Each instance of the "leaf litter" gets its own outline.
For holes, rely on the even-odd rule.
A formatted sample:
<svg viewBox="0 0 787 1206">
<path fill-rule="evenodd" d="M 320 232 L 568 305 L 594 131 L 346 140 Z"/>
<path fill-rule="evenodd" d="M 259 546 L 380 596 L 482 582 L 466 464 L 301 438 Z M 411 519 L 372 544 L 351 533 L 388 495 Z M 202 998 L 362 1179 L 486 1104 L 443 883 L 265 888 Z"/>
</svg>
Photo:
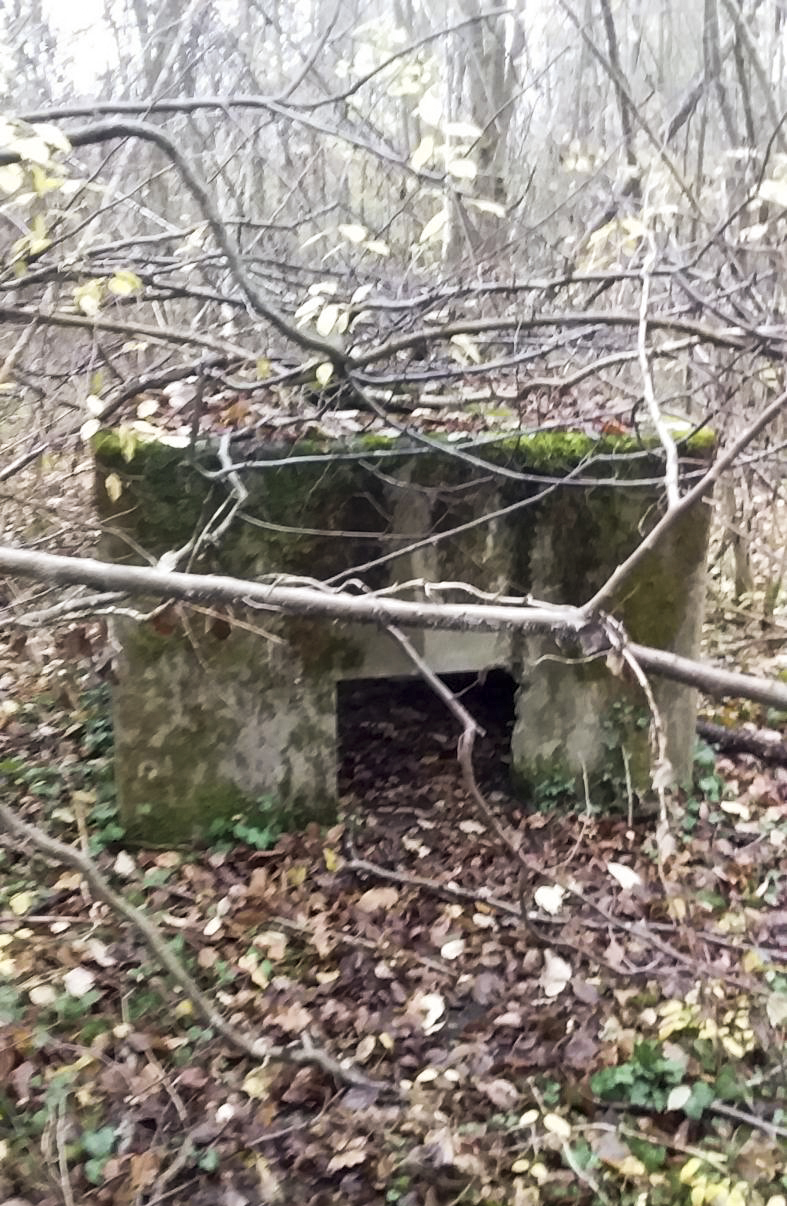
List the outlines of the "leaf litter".
<svg viewBox="0 0 787 1206">
<path fill-rule="evenodd" d="M 488 731 L 477 745 L 477 775 L 488 800 L 524 844 L 517 862 L 473 812 L 457 768 L 450 719 L 424 686 L 394 684 L 346 699 L 342 714 L 342 825 L 283 836 L 270 851 L 243 846 L 196 851 L 126 850 L 113 813 L 109 773 L 111 746 L 103 691 L 58 690 L 57 670 L 32 674 L 11 668 L 18 707 L 0 730 L 6 796 L 26 818 L 66 841 L 88 847 L 115 889 L 153 916 L 192 975 L 230 1019 L 284 1046 L 307 1039 L 391 1089 L 341 1086 L 320 1071 L 242 1056 L 204 1024 L 185 995 L 171 986 L 135 930 L 94 899 L 81 877 L 7 844 L 0 892 L 0 1199 L 52 1206 L 65 1200 L 123 1206 L 285 1203 L 472 1203 L 629 1202 L 781 1206 L 787 1193 L 787 1108 L 782 1050 L 787 1029 L 787 772 L 751 758 L 703 757 L 703 787 L 682 800 L 666 891 L 656 868 L 654 817 L 538 810 L 510 797 L 505 767 L 512 712 L 503 692 L 470 690 L 462 699 Z"/>
</svg>

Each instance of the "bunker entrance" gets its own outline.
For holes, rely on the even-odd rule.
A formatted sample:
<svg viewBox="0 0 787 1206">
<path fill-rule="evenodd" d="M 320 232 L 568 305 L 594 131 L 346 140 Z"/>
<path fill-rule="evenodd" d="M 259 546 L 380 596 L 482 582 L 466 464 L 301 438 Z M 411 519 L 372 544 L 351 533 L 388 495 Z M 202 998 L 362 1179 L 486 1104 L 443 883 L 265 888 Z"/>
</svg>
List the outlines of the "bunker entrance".
<svg viewBox="0 0 787 1206">
<path fill-rule="evenodd" d="M 338 684 L 339 793 L 346 802 L 359 804 L 387 799 L 393 807 L 411 805 L 419 808 L 465 790 L 457 760 L 458 722 L 435 693 L 421 678 L 405 678 L 349 680 Z M 482 791 L 499 793 L 507 801 L 515 801 L 510 780 L 510 743 L 514 721 L 516 681 L 504 669 L 493 669 L 483 673 L 455 673 L 439 676 L 486 732 L 475 739 L 473 765 Z"/>
</svg>

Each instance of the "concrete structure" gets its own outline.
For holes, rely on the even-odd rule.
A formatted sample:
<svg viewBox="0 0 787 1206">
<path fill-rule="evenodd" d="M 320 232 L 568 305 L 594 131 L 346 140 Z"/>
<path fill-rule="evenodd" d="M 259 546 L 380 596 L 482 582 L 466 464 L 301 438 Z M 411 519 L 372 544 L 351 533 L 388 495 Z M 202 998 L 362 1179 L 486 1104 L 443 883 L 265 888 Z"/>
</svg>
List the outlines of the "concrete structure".
<svg viewBox="0 0 787 1206">
<path fill-rule="evenodd" d="M 633 484 L 634 479 L 659 477 L 660 462 L 631 441 L 555 434 L 502 440 L 473 451 L 491 464 L 488 471 L 438 452 L 378 438 L 341 446 L 303 445 L 291 449 L 257 448 L 252 456 L 264 466 L 244 473 L 249 499 L 217 547 L 207 546 L 198 567 L 250 579 L 279 573 L 326 581 L 350 573 L 371 589 L 410 581 L 468 582 L 482 589 L 564 603 L 585 602 L 658 517 L 661 488 Z M 376 629 L 240 609 L 223 618 L 176 610 L 151 624 L 119 623 L 114 705 L 117 783 L 122 816 L 130 836 L 149 842 L 186 842 L 205 834 L 216 818 L 273 809 L 288 826 L 332 817 L 336 806 L 336 684 L 339 680 L 413 674 L 412 664 L 388 635 Z M 621 793 L 626 777 L 642 792 L 649 784 L 648 714 L 640 688 L 611 674 L 602 659 L 575 661 L 547 635 L 516 637 L 417 630 L 407 634 L 435 671 L 444 673 L 506 666 L 520 684 L 512 746 L 512 774 L 523 794 L 583 791 L 585 777 L 599 802 Z M 156 557 L 187 542 L 228 495 L 214 457 L 207 448 L 194 461 L 182 449 L 108 433 L 96 438 L 97 499 L 106 528 L 105 555 L 114 560 L 138 560 L 140 547 Z M 703 606 L 709 514 L 704 504 L 682 519 L 659 549 L 647 558 L 614 607 L 634 640 L 690 656 L 697 654 Z M 664 680 L 656 686 L 674 765 L 681 776 L 689 772 L 694 739 L 695 692 Z M 582 483 L 549 487 L 582 464 Z M 692 456 L 708 456 L 708 444 L 696 443 Z M 414 584 L 403 597 L 423 598 L 423 589 Z"/>
</svg>

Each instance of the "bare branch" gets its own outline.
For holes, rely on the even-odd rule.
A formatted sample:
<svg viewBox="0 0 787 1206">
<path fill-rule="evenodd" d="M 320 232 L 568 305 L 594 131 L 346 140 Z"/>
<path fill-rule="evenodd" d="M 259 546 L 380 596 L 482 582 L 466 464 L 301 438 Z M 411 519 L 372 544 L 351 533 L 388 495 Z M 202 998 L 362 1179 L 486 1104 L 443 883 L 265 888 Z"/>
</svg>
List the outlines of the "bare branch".
<svg viewBox="0 0 787 1206">
<path fill-rule="evenodd" d="M 100 591 L 111 591 L 140 596 L 172 597 L 189 602 L 232 602 L 295 614 L 331 617 L 341 620 L 379 625 L 481 632 L 538 630 L 580 632 L 589 621 L 589 607 L 551 606 L 522 607 L 487 604 L 415 603 L 367 594 L 360 596 L 311 587 L 270 585 L 222 576 L 191 574 L 134 566 L 122 566 L 86 558 L 66 557 L 0 545 L 0 568 L 10 574 L 58 584 L 85 585 Z M 717 696 L 732 695 L 755 699 L 787 711 L 787 685 L 750 676 L 727 672 L 708 665 L 632 643 L 630 649 L 643 669 L 679 681 L 690 682 Z M 696 489 L 707 490 L 706 477 Z"/>
<path fill-rule="evenodd" d="M 144 939 L 154 956 L 207 1022 L 235 1048 L 259 1060 L 277 1060 L 298 1065 L 316 1066 L 340 1083 L 383 1089 L 391 1086 L 371 1081 L 360 1073 L 347 1061 L 339 1061 L 309 1043 L 283 1048 L 270 1043 L 267 1039 L 255 1037 L 226 1020 L 188 973 L 155 923 L 141 910 L 131 904 L 111 888 L 94 862 L 88 855 L 47 835 L 37 827 L 20 820 L 8 806 L 0 804 L 0 826 L 20 842 L 31 845 L 58 864 L 72 867 L 84 877 L 96 897 L 103 901 L 116 914 L 131 923 Z"/>
<path fill-rule="evenodd" d="M 686 493 L 678 504 L 672 507 L 643 539 L 638 547 L 614 572 L 607 581 L 583 607 L 584 614 L 591 615 L 612 598 L 632 572 L 656 545 L 666 530 L 683 514 L 702 499 L 726 470 L 734 465 L 739 455 L 782 411 L 787 401 L 787 391 L 784 391 L 751 423 L 695 486 Z"/>
</svg>

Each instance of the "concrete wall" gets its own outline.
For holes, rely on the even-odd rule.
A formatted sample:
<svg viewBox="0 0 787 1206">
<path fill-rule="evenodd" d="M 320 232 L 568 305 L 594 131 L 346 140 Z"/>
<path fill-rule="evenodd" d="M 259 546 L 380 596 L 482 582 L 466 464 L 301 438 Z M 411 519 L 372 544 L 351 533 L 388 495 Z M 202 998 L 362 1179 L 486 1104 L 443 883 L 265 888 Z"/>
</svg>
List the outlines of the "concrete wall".
<svg viewBox="0 0 787 1206">
<path fill-rule="evenodd" d="M 270 467 L 244 478 L 251 493 L 243 515 L 200 562 L 201 568 L 245 577 L 288 572 L 324 581 L 349 572 L 371 589 L 417 580 L 469 583 L 481 589 L 577 604 L 587 599 L 658 517 L 660 490 L 626 484 L 633 471 L 644 478 L 659 470 L 653 459 L 615 458 L 621 447 L 602 444 L 586 476 L 620 474 L 617 485 L 566 486 L 544 495 L 544 478 L 569 469 L 591 451 L 584 436 L 557 442 L 506 442 L 484 453 L 523 479 L 480 471 L 441 454 L 382 456 L 388 449 L 370 448 L 361 459 Z M 336 806 L 335 683 L 342 679 L 412 674 L 408 659 L 388 635 L 372 628 L 238 610 L 225 619 L 173 612 L 163 624 L 119 624 L 115 688 L 116 774 L 122 815 L 130 836 L 150 842 L 188 841 L 206 833 L 215 818 L 275 809 L 289 826 L 332 817 Z M 573 663 L 574 650 L 557 647 L 548 635 L 524 638 L 418 630 L 407 634 L 435 671 L 446 673 L 506 666 L 519 682 L 511 771 L 520 793 L 583 791 L 585 781 L 599 803 L 621 796 L 627 777 L 640 792 L 649 786 L 649 724 L 640 688 L 609 673 L 603 658 Z M 203 476 L 182 451 L 157 444 L 130 448 L 109 435 L 97 443 L 97 501 L 107 529 L 105 556 L 133 561 L 140 546 L 155 557 L 188 541 L 226 496 L 225 486 Z M 634 640 L 689 655 L 697 653 L 705 586 L 708 509 L 701 505 L 642 566 L 614 607 Z M 693 746 L 695 695 L 683 685 L 661 682 L 657 692 L 677 773 L 688 774 Z M 464 530 L 400 554 L 411 543 L 459 528 Z M 508 514 L 469 528 L 470 521 L 507 508 Z M 200 464 L 211 471 L 216 460 L 206 451 Z M 424 597 L 418 583 L 404 597 Z"/>
</svg>

